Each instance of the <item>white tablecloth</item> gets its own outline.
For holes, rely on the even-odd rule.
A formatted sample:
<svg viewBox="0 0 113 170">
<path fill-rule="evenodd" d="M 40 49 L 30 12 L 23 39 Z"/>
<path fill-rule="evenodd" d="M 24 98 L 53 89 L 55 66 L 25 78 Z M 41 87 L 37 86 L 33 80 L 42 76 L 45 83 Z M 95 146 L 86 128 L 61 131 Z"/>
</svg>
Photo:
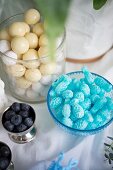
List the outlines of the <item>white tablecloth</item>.
<svg viewBox="0 0 113 170">
<path fill-rule="evenodd" d="M 38 128 L 38 131 L 37 136 L 35 140 L 29 143 L 20 145 L 21 144 L 16 144 L 11 141 L 8 137 L 7 133 L 4 130 L 0 124 L 0 140 L 6 142 L 11 148 L 13 155 L 13 161 L 15 165 L 15 170 L 27 170 L 39 161 L 40 161 L 44 160 L 49 161 L 55 158 L 61 151 L 65 152 L 65 158 L 64 163 L 66 163 L 72 157 L 79 160 L 79 166 L 80 170 L 111 170 L 112 168 L 108 166 L 109 165 L 105 163 L 104 158 L 104 151 L 103 144 L 105 141 L 107 136 L 112 135 L 113 135 L 113 124 L 111 125 L 105 130 L 95 135 L 86 137 L 74 136 L 70 134 L 68 134 L 61 129 L 57 127 L 50 116 L 50 115 L 47 109 L 46 103 L 41 103 L 43 104 L 39 104 L 31 105 L 35 108 L 37 116 L 36 124 Z M 107 78 L 113 83 L 113 50 L 111 50 L 107 55 L 97 62 L 88 64 L 86 64 L 90 70 L 90 71 L 98 73 L 105 76 Z M 74 71 L 76 70 L 80 70 L 82 64 L 78 64 L 66 63 L 66 72 Z M 16 100 L 11 97 L 9 98 L 12 102 Z"/>
</svg>

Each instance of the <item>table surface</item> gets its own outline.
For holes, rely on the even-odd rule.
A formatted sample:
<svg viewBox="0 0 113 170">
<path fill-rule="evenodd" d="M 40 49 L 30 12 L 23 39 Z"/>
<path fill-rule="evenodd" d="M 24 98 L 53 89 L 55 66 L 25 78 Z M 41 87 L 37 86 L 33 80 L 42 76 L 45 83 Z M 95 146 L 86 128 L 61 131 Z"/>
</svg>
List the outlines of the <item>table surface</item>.
<svg viewBox="0 0 113 170">
<path fill-rule="evenodd" d="M 109 170 L 113 169 L 104 161 L 104 151 L 103 144 L 106 140 L 106 136 L 113 135 L 113 126 L 112 124 L 102 132 L 95 135 L 89 136 L 87 137 L 73 136 L 70 134 L 68 134 L 58 127 L 55 124 L 49 114 L 46 103 L 41 103 L 43 104 L 33 104 L 32 106 L 35 108 L 37 116 L 36 124 L 38 129 L 38 133 L 37 134 L 36 139 L 29 143 L 20 145 L 21 144 L 16 144 L 11 141 L 10 140 L 1 125 L 0 130 L 0 140 L 1 140 L 7 143 L 11 148 L 13 155 L 13 161 L 15 165 L 15 170 L 27 170 L 31 167 L 36 163 L 43 160 L 49 161 L 55 158 L 61 151 L 65 152 L 65 158 L 64 163 L 66 163 L 72 157 L 79 160 L 79 166 L 80 170 Z M 112 50 L 106 54 L 102 59 L 94 63 L 82 64 L 80 64 L 66 63 L 66 72 L 75 71 L 80 70 L 83 65 L 87 65 L 90 71 L 100 74 L 106 77 L 107 79 L 113 83 L 113 75 L 112 77 L 113 69 L 113 50 Z M 14 102 L 16 100 L 9 95 L 10 102 Z"/>
</svg>

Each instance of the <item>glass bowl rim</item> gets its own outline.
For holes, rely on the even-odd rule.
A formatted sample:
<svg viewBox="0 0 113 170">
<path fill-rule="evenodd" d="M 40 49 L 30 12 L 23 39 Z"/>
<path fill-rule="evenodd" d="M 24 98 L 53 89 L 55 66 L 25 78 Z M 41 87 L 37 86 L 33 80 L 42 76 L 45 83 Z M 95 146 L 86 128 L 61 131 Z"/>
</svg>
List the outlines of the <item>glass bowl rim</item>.
<svg viewBox="0 0 113 170">
<path fill-rule="evenodd" d="M 10 57 L 4 53 L 0 51 L 0 54 L 3 56 L 10 58 L 12 60 L 20 62 L 27 62 L 36 61 L 40 61 L 42 59 L 48 58 L 48 56 L 42 56 L 41 58 L 39 57 L 38 59 L 28 60 L 15 59 L 11 57 Z M 23 13 L 19 13 L 14 15 L 13 15 L 7 18 L 1 22 L 0 23 L 0 27 L 6 22 L 10 21 L 12 19 L 17 16 L 21 16 L 25 14 Z M 56 49 L 57 50 L 61 49 L 60 48 L 63 44 L 65 40 L 66 36 L 66 30 L 64 26 L 64 31 L 62 35 L 62 40 L 59 45 Z M 21 21 L 19 22 L 24 22 L 25 21 Z M 20 21 L 16 21 L 18 22 Z"/>
<path fill-rule="evenodd" d="M 11 107 L 9 105 L 3 112 L 1 116 L 2 127 L 3 127 L 5 131 L 9 134 L 11 134 L 19 136 L 20 135 L 25 134 L 31 130 L 35 125 L 36 121 L 36 112 L 34 108 L 30 105 L 30 106 L 33 111 L 34 116 L 34 120 L 33 125 L 24 131 L 22 132 L 12 132 L 6 129 L 3 123 L 3 118 L 6 111 L 9 111 L 7 110 Z"/>
<path fill-rule="evenodd" d="M 99 131 L 100 131 L 108 126 L 112 123 L 113 119 L 113 117 L 106 123 L 103 125 L 95 129 L 84 130 L 76 129 L 75 129 L 64 124 L 56 118 L 51 109 L 49 103 L 49 93 L 52 89 L 52 85 L 51 85 L 48 92 L 47 97 L 47 103 L 48 109 L 50 113 L 50 114 L 54 120 L 64 128 L 68 130 L 73 133 L 79 133 L 77 132 L 82 133 L 84 133 L 89 134 L 87 133 L 91 134 L 90 133 L 94 134 L 98 132 Z M 96 73 L 91 72 L 92 75 L 103 78 L 105 81 L 111 85 L 112 85 L 112 89 L 113 91 L 113 86 L 107 79 L 100 75 Z M 70 72 L 65 75 L 68 75 L 78 74 L 82 73 L 83 75 L 83 71 L 73 71 L 75 72 Z"/>
</svg>

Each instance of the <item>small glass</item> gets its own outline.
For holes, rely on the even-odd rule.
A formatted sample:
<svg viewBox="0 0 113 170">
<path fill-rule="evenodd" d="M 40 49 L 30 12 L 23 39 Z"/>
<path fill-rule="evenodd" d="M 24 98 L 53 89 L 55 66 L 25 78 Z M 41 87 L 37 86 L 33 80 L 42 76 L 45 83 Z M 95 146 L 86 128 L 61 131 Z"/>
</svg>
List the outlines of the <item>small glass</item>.
<svg viewBox="0 0 113 170">
<path fill-rule="evenodd" d="M 12 153 L 8 145 L 7 144 L 0 141 L 0 145 L 8 147 L 10 151 L 10 161 L 8 162 L 10 162 L 6 170 L 14 170 L 14 165 L 12 161 Z"/>
<path fill-rule="evenodd" d="M 4 113 L 10 108 L 8 107 L 4 112 L 2 116 L 2 124 L 5 129 L 7 132 L 9 137 L 12 141 L 16 143 L 21 144 L 27 143 L 33 140 L 36 136 L 37 130 L 35 124 L 36 116 L 35 112 L 33 108 L 31 108 L 32 110 L 33 121 L 33 125 L 28 129 L 22 132 L 17 133 L 15 132 L 16 133 L 8 131 L 4 126 Z"/>
<path fill-rule="evenodd" d="M 15 72 L 11 70 L 12 68 L 6 64 L 5 63 L 4 61 L 7 59 L 14 64 L 11 66 L 13 66 L 16 64 L 22 65 L 27 70 L 28 67 L 27 66 L 31 64 L 34 65 L 38 64 L 37 65 L 37 68 L 39 68 L 41 64 L 42 64 L 49 63 L 48 56 L 42 56 L 41 59 L 31 60 L 24 61 L 20 59 L 17 60 L 12 58 L 8 56 L 4 53 L 0 52 L 0 56 L 2 60 L 2 64 L 3 72 L 5 72 L 6 78 L 5 82 L 6 81 L 8 85 L 9 90 L 14 97 L 25 102 L 35 103 L 36 102 L 41 102 L 46 100 L 47 93 L 49 88 L 51 84 L 57 77 L 65 72 L 65 43 L 66 33 L 64 30 L 64 34 L 60 37 L 58 38 L 56 52 L 55 56 L 56 56 L 55 64 L 55 68 L 53 72 L 48 75 L 47 76 L 46 82 L 41 79 L 41 80 L 36 82 L 36 83 L 26 81 L 25 76 L 25 74 L 24 74 L 20 77 L 16 77 L 15 74 Z M 0 24 L 0 30 L 1 30 L 8 27 L 10 24 L 16 21 L 24 21 L 23 16 L 23 14 L 17 14 L 7 19 Z M 39 62 L 40 64 L 38 67 Z M 43 78 L 43 77 L 44 76 L 40 77 Z"/>
</svg>

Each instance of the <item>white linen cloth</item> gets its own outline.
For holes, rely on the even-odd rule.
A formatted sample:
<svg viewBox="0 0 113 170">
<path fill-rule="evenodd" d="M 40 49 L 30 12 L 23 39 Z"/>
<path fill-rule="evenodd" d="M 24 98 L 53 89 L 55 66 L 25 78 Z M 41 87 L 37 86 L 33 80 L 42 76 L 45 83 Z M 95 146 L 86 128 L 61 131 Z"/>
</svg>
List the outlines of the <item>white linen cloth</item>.
<svg viewBox="0 0 113 170">
<path fill-rule="evenodd" d="M 79 160 L 79 166 L 80 170 L 111 170 L 112 168 L 105 163 L 104 152 L 104 145 L 103 145 L 107 137 L 112 135 L 113 137 L 113 124 L 112 124 L 106 129 L 100 133 L 99 133 L 95 135 L 86 137 L 74 136 L 70 134 L 67 133 L 55 125 L 47 109 L 46 103 L 41 103 L 43 104 L 37 104 L 31 105 L 35 108 L 37 117 L 36 123 L 38 130 L 38 132 L 35 140 L 29 143 L 25 144 L 16 144 L 11 141 L 10 140 L 7 134 L 0 124 L 0 141 L 6 142 L 11 148 L 13 156 L 13 161 L 15 166 L 15 170 L 27 170 L 34 165 L 40 161 L 46 160 L 45 161 L 46 165 L 48 165 L 49 161 L 55 158 L 61 151 L 66 153 L 65 154 L 65 158 L 64 163 L 67 163 L 69 159 L 73 157 L 74 158 Z M 105 75 L 105 77 L 113 83 L 113 50 L 110 51 L 110 52 L 105 55 L 102 59 L 94 63 L 86 64 L 88 67 L 90 71 L 98 73 L 98 74 Z M 78 70 L 84 65 L 82 64 L 78 64 L 66 63 L 66 72 L 68 72 Z M 17 101 L 9 95 L 10 102 L 9 104 L 15 101 Z"/>
</svg>

